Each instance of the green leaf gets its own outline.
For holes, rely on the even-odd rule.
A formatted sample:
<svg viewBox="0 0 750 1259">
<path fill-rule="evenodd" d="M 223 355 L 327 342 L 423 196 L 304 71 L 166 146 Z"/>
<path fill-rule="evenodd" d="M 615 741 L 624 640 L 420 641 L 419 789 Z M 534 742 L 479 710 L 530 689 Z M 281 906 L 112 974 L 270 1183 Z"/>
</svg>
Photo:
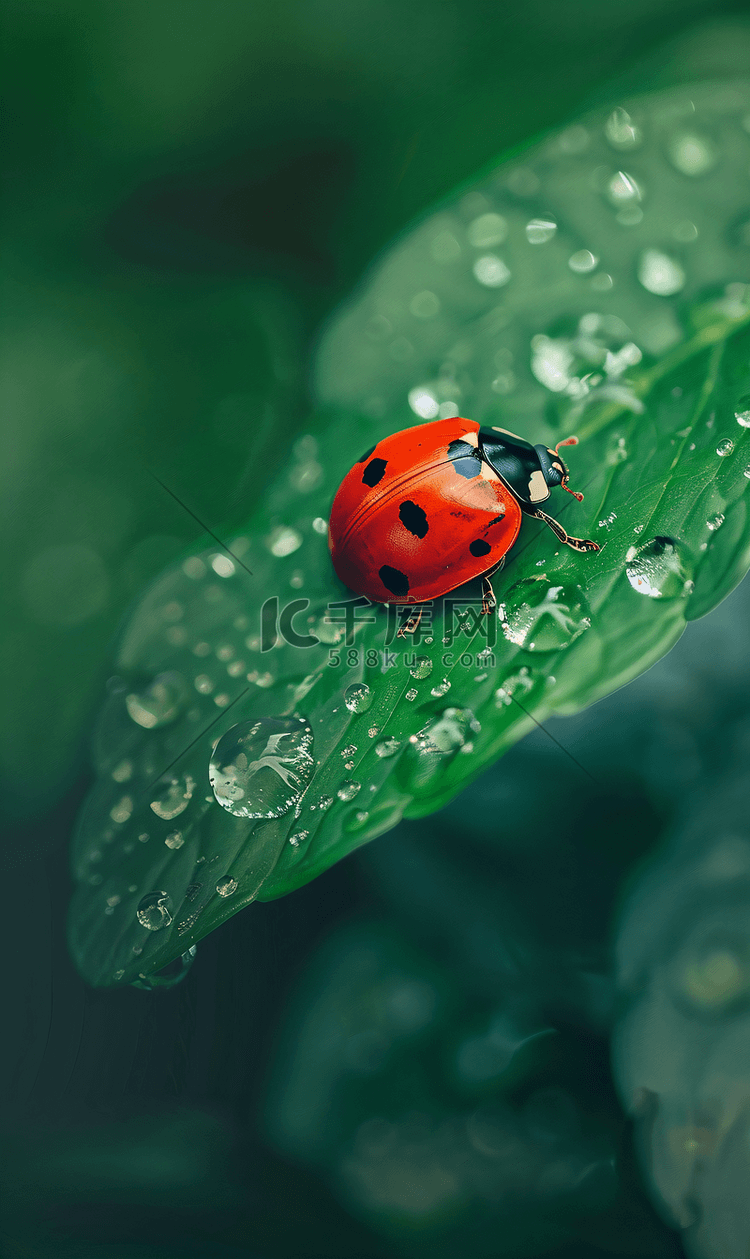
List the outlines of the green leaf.
<svg viewBox="0 0 750 1259">
<path fill-rule="evenodd" d="M 320 345 L 316 381 L 320 410 L 285 468 L 243 530 L 219 530 L 241 563 L 214 547 L 167 571 L 141 601 L 124 632 L 94 748 L 98 780 L 80 820 L 74 858 L 77 887 L 70 916 L 71 949 L 83 974 L 95 985 L 130 982 L 167 965 L 244 904 L 289 893 L 398 821 L 438 809 L 537 723 L 592 703 L 642 672 L 671 648 L 690 618 L 704 614 L 731 590 L 750 564 L 748 407 L 750 364 L 748 85 L 724 84 L 672 91 L 594 115 L 501 164 L 416 226 L 382 259 L 356 299 L 333 322 Z M 337 484 L 363 449 L 407 424 L 455 412 L 550 443 L 576 431 L 582 442 L 569 456 L 572 484 L 586 492 L 585 503 L 555 501 L 551 509 L 570 533 L 597 538 L 602 551 L 581 556 L 559 545 L 548 528 L 528 521 L 504 571 L 493 580 L 500 611 L 446 648 L 446 609 L 436 608 L 432 632 L 418 644 L 392 643 L 395 664 L 385 659 L 386 615 L 380 608 L 357 628 L 352 648 L 337 642 L 338 627 L 325 621 L 327 604 L 350 597 L 331 572 L 324 525 Z M 228 742 L 252 732 L 244 764 L 286 751 L 247 797 L 264 817 L 236 817 L 215 801 L 208 775 L 213 746 L 238 723 Z M 314 630 L 321 643 L 260 649 L 261 607 L 271 597 L 302 601 L 293 624 L 299 635 Z M 312 732 L 313 776 L 301 745 L 302 716 Z M 224 743 L 213 776 L 229 802 L 237 784 L 221 778 Z M 365 706 L 344 702 L 350 686 L 366 686 Z M 498 633 L 488 652 L 488 626 Z"/>
</svg>

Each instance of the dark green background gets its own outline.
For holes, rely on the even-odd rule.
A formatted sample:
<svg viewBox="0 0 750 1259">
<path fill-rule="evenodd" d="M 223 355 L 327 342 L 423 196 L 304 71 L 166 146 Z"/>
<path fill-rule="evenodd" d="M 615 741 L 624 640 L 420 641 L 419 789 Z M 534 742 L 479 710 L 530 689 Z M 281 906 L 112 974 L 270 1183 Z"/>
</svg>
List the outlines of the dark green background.
<svg viewBox="0 0 750 1259">
<path fill-rule="evenodd" d="M 307 958 L 338 923 L 375 920 L 414 939 L 453 978 L 469 965 L 455 941 L 441 942 L 399 908 L 411 875 L 401 856 L 411 845 L 471 873 L 487 843 L 478 819 L 502 817 L 502 784 L 551 775 L 573 803 L 553 860 L 537 883 L 532 866 L 498 860 L 497 885 L 525 887 L 526 932 L 546 957 L 581 944 L 606 958 L 612 910 L 631 864 L 659 835 L 674 799 L 632 780 L 621 745 L 612 742 L 599 796 L 582 786 L 569 762 L 551 761 L 542 736 L 510 755 L 477 789 L 432 821 L 405 827 L 285 901 L 252 907 L 203 944 L 189 980 L 170 993 L 90 992 L 79 982 L 64 951 L 62 924 L 69 890 L 65 852 L 70 826 L 87 784 L 86 732 L 105 679 L 110 640 L 135 592 L 196 534 L 196 526 L 148 477 L 156 471 L 211 525 L 252 498 L 306 422 L 308 364 L 322 323 L 389 239 L 433 201 L 501 152 L 617 93 L 746 70 L 750 38 L 742 4 L 688 0 L 539 2 L 516 6 L 466 0 L 264 3 L 133 0 L 112 4 L 8 0 L 1 62 L 6 85 L 3 322 L 3 504 L 2 739 L 4 994 L 5 1252 L 11 1255 L 182 1255 L 381 1256 L 395 1243 L 348 1212 L 322 1179 L 269 1150 L 259 1115 L 290 993 Z M 653 1214 L 641 1188 L 609 1076 L 607 1038 L 561 1003 L 561 1060 L 543 1069 L 588 1100 L 621 1148 L 626 1183 L 615 1206 L 577 1223 L 565 1256 L 678 1255 L 681 1245 Z M 597 819 L 605 809 L 617 816 L 616 842 L 605 858 L 597 844 Z M 637 740 L 639 706 L 614 697 L 631 728 Z M 736 685 L 727 679 L 726 711 L 744 711 Z M 716 616 L 739 618 L 742 590 Z M 462 1234 L 445 1244 L 469 1255 L 475 1243 Z M 455 913 L 471 920 L 474 900 L 469 891 Z M 557 737 L 570 740 L 574 723 L 557 723 Z M 709 781 L 717 766 L 706 756 L 700 768 Z M 658 685 L 642 702 L 658 707 Z"/>
</svg>

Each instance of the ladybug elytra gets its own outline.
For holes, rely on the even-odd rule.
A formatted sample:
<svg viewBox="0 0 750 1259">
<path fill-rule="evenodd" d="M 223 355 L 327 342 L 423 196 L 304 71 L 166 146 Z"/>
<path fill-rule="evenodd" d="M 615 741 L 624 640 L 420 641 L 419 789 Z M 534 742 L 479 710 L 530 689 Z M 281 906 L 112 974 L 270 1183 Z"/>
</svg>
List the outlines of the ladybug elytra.
<svg viewBox="0 0 750 1259">
<path fill-rule="evenodd" d="M 553 449 L 531 443 L 501 428 L 482 428 L 477 422 L 457 417 L 419 425 L 384 438 L 362 456 L 342 481 L 334 500 L 329 521 L 329 545 L 335 571 L 347 587 L 377 603 L 421 603 L 441 597 L 478 576 L 484 579 L 484 607 L 487 612 L 496 603 L 488 577 L 499 569 L 518 535 L 524 515 L 544 521 L 560 541 L 578 551 L 600 550 L 596 542 L 569 536 L 559 523 L 540 509 L 553 487 L 560 486 L 580 500 L 584 496 L 568 489 L 568 471 L 558 447 L 577 443 L 570 437 Z"/>
</svg>

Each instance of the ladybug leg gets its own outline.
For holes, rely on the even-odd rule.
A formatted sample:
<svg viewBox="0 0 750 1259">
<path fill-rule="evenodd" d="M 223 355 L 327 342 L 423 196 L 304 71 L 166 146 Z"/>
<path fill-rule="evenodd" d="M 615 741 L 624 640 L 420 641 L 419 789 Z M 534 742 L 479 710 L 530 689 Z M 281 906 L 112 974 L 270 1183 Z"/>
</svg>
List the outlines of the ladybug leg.
<svg viewBox="0 0 750 1259">
<path fill-rule="evenodd" d="M 578 538 L 568 535 L 560 524 L 537 507 L 532 510 L 527 511 L 527 514 L 540 520 L 549 526 L 559 541 L 580 552 L 593 551 L 598 551 L 600 548 L 598 544 L 592 540 Z"/>
<path fill-rule="evenodd" d="M 421 620 L 423 610 L 420 606 L 420 608 L 411 613 L 407 620 L 400 626 L 396 636 L 402 638 L 409 634 L 415 633 Z"/>
<path fill-rule="evenodd" d="M 483 575 L 482 579 L 483 587 L 482 610 L 483 614 L 488 614 L 492 612 L 498 604 L 489 578 L 500 571 L 504 567 L 505 561 L 505 557 L 501 557 L 503 558 L 487 573 Z"/>
</svg>

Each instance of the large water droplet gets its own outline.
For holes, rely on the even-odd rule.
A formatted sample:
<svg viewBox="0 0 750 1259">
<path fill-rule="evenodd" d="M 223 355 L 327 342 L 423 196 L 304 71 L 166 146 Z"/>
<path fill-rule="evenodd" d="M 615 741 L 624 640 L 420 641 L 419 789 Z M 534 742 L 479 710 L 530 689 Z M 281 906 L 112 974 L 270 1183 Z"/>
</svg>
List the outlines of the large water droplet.
<svg viewBox="0 0 750 1259">
<path fill-rule="evenodd" d="M 145 895 L 139 903 L 136 913 L 137 920 L 144 927 L 151 931 L 158 931 L 170 925 L 172 921 L 171 899 L 168 893 L 164 891 L 154 891 Z"/>
<path fill-rule="evenodd" d="M 158 971 L 148 975 L 141 975 L 132 983 L 134 987 L 149 991 L 174 987 L 184 979 L 191 968 L 197 952 L 197 946 L 194 945 L 179 957 Z"/>
<path fill-rule="evenodd" d="M 714 143 L 708 137 L 688 132 L 680 132 L 672 138 L 668 146 L 668 153 L 671 163 L 682 173 L 695 177 L 707 173 L 717 162 L 718 152 Z"/>
<path fill-rule="evenodd" d="M 675 542 L 668 537 L 658 536 L 639 547 L 631 547 L 626 554 L 626 576 L 633 589 L 649 598 L 684 598 L 690 591 L 690 569 L 686 566 Z"/>
<path fill-rule="evenodd" d="M 344 692 L 344 701 L 346 706 L 351 712 L 358 713 L 363 713 L 369 708 L 373 700 L 373 696 L 368 685 L 363 683 L 351 684 Z"/>
<path fill-rule="evenodd" d="M 416 679 L 421 680 L 429 676 L 432 671 L 433 665 L 431 660 L 428 656 L 420 655 L 415 657 L 414 662 L 409 671 L 412 677 Z"/>
<path fill-rule="evenodd" d="M 297 803 L 310 780 L 314 766 L 312 751 L 313 734 L 305 719 L 292 717 L 272 718 L 263 717 L 255 721 L 246 721 L 236 724 L 221 737 L 210 760 L 209 777 L 217 802 L 234 816 L 250 818 L 269 818 L 281 816 Z"/>
<path fill-rule="evenodd" d="M 580 636 L 591 624 L 590 615 L 583 592 L 576 586 L 553 585 L 547 578 L 527 578 L 515 584 L 508 593 L 506 600 L 499 605 L 498 613 L 502 631 L 507 640 L 528 651 L 549 652 L 566 648 Z"/>
<path fill-rule="evenodd" d="M 640 130 L 625 109 L 618 107 L 611 113 L 605 125 L 605 135 L 610 144 L 618 150 L 627 150 L 635 148 L 641 143 L 642 135 Z"/>
<path fill-rule="evenodd" d="M 142 727 L 148 729 L 162 727 L 174 721 L 180 714 L 186 702 L 188 690 L 185 680 L 180 673 L 170 671 L 160 674 L 144 689 L 127 695 L 125 701 L 128 713 L 132 720 Z"/>
<path fill-rule="evenodd" d="M 732 440 L 727 438 L 722 440 L 716 447 L 716 453 L 721 457 L 725 457 L 731 454 L 734 449 L 734 444 Z"/>
<path fill-rule="evenodd" d="M 171 820 L 183 812 L 187 808 L 195 789 L 196 784 L 191 775 L 185 774 L 175 777 L 159 789 L 155 799 L 151 801 L 150 807 L 157 816 L 165 820 Z"/>
<path fill-rule="evenodd" d="M 661 296 L 669 296 L 678 292 L 683 288 L 686 278 L 683 268 L 677 261 L 656 249 L 648 249 L 642 253 L 638 266 L 638 278 L 643 287 L 653 294 Z"/>
<path fill-rule="evenodd" d="M 216 888 L 216 892 L 220 897 L 225 898 L 233 895 L 238 890 L 238 882 L 231 875 L 226 875 L 217 881 Z"/>
<path fill-rule="evenodd" d="M 361 789 L 361 783 L 351 780 L 345 780 L 340 786 L 337 791 L 338 798 L 344 801 L 348 801 L 354 799 Z"/>
</svg>

